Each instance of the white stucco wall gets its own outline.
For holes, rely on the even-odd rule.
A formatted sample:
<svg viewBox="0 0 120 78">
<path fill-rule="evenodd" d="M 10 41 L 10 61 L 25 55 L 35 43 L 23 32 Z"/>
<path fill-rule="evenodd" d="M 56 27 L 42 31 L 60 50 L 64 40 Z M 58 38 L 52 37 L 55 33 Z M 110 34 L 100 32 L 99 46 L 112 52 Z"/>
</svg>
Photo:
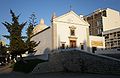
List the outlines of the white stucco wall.
<svg viewBox="0 0 120 78">
<path fill-rule="evenodd" d="M 69 12 L 65 14 L 54 19 L 53 18 L 52 26 L 49 28 L 42 32 L 41 32 L 32 38 L 32 40 L 33 40 L 37 42 L 41 41 L 40 42 L 40 44 L 36 47 L 37 53 L 36 51 L 35 55 L 40 55 L 45 53 L 46 49 L 52 50 L 61 47 L 61 42 L 65 42 L 65 46 L 68 46 L 69 48 L 70 44 L 70 38 L 68 37 L 71 37 L 70 32 L 70 27 L 74 26 L 76 28 L 75 31 L 75 36 L 74 36 L 76 39 L 76 46 L 80 49 L 81 49 L 80 44 L 81 42 L 84 46 L 84 51 L 87 51 L 87 46 L 88 48 L 87 43 L 88 39 L 87 34 L 88 36 L 87 29 L 89 28 L 89 24 L 86 22 L 80 17 L 72 11 L 70 12 Z"/>
<path fill-rule="evenodd" d="M 87 45 L 86 47 L 87 37 L 87 32 L 86 28 L 90 27 L 89 26 L 84 20 L 77 16 L 73 13 L 69 13 L 71 14 L 67 14 L 61 17 L 58 17 L 58 18 L 54 20 L 54 24 L 55 23 L 57 27 L 56 26 L 57 30 L 57 47 L 60 47 L 61 46 L 61 42 L 65 42 L 65 46 L 68 46 L 66 45 L 70 46 L 70 39 L 69 41 L 70 33 L 70 28 L 68 28 L 72 26 L 76 27 L 75 32 L 75 36 L 77 39 L 76 38 L 77 43 L 76 41 L 77 48 L 78 46 L 80 49 L 80 43 L 83 43 L 84 45 L 84 50 L 87 51 Z"/>
<path fill-rule="evenodd" d="M 36 51 L 35 55 L 46 54 L 47 54 L 48 50 L 51 50 L 52 48 L 52 37 L 51 28 L 48 28 L 48 29 L 38 34 L 31 39 L 32 40 L 36 41 L 34 42 L 39 42 L 40 40 L 40 44 L 36 47 L 37 53 Z"/>
<path fill-rule="evenodd" d="M 98 50 L 105 49 L 105 38 L 104 37 L 96 36 L 89 36 L 90 42 L 90 52 L 92 52 L 92 47 L 96 47 L 97 49 Z M 92 40 L 95 44 L 95 46 L 93 43 L 92 45 Z M 95 42 L 96 42 L 97 43 L 95 43 Z M 102 44 L 101 45 L 101 43 L 102 43 Z"/>
<path fill-rule="evenodd" d="M 109 8 L 106 9 L 107 17 L 102 17 L 103 19 L 103 31 L 111 30 L 112 29 L 119 28 L 120 26 L 120 12 Z"/>
</svg>

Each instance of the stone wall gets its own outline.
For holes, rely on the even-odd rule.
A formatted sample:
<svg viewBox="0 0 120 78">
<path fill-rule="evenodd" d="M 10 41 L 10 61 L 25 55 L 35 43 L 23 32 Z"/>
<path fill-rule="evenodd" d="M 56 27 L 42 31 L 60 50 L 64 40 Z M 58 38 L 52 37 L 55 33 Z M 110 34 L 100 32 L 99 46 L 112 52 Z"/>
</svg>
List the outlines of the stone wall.
<svg viewBox="0 0 120 78">
<path fill-rule="evenodd" d="M 66 71 L 67 72 L 80 72 L 95 73 L 117 73 L 117 74 L 119 73 L 120 75 L 120 61 L 116 59 L 100 55 L 91 54 L 91 53 L 84 52 L 77 50 L 73 50 L 71 51 L 63 51 L 58 53 L 54 53 L 49 56 L 49 62 L 42 63 L 37 65 L 32 72 L 33 73 L 39 73 L 54 72 Z"/>
<path fill-rule="evenodd" d="M 112 57 L 120 60 L 120 54 L 100 54 L 102 55 Z"/>
<path fill-rule="evenodd" d="M 109 49 L 105 50 L 106 49 L 102 50 L 98 50 L 94 53 L 97 54 L 120 54 L 120 51 L 116 50 L 118 49 Z"/>
</svg>

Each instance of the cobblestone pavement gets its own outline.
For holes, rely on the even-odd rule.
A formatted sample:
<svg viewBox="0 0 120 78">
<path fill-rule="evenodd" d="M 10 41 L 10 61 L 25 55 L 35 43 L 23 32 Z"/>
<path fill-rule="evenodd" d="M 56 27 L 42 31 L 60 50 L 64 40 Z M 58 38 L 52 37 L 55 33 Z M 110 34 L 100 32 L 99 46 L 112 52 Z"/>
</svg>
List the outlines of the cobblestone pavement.
<svg viewBox="0 0 120 78">
<path fill-rule="evenodd" d="M 8 73 L 0 74 L 0 78 L 120 78 L 120 75 L 108 75 L 94 74 L 87 74 L 73 73 L 61 73 L 63 72 L 59 73 L 52 73 L 38 74 L 39 73 L 35 74 L 26 74 L 15 72 L 11 72 L 13 73 Z"/>
</svg>

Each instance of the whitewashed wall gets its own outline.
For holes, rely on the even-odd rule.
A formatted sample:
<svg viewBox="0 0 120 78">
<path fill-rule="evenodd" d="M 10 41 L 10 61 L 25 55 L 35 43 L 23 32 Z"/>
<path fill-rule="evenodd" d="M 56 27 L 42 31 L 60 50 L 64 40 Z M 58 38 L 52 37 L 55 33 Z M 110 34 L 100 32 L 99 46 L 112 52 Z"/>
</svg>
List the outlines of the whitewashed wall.
<svg viewBox="0 0 120 78">
<path fill-rule="evenodd" d="M 102 49 L 105 49 L 105 38 L 104 37 L 96 36 L 91 36 L 89 37 L 90 41 L 90 52 L 92 52 L 92 47 L 96 47 L 98 51 Z M 94 46 L 92 45 L 92 41 L 94 41 L 103 42 L 103 46 L 97 45 L 99 46 Z"/>
<path fill-rule="evenodd" d="M 77 37 L 77 42 L 76 43 L 77 47 L 80 47 L 80 43 L 83 43 L 84 44 L 84 48 L 86 52 L 87 50 L 87 45 L 86 47 L 87 37 L 87 32 L 86 28 L 90 27 L 89 26 L 86 22 L 77 15 L 75 13 L 71 12 L 70 12 L 66 14 L 55 19 L 54 18 L 54 23 L 55 23 L 57 27 L 56 26 L 57 30 L 57 47 L 60 47 L 61 43 L 62 42 L 66 42 L 65 45 L 68 46 L 66 45 L 70 46 L 70 39 L 69 41 L 70 33 L 70 28 L 68 27 L 72 26 L 76 27 L 75 32 L 75 37 Z"/>
<path fill-rule="evenodd" d="M 114 10 L 109 8 L 107 8 L 106 13 L 107 13 L 107 17 L 103 17 L 103 31 L 111 30 L 112 29 L 119 28 L 120 26 L 120 15 L 119 11 Z"/>
<path fill-rule="evenodd" d="M 38 34 L 31 39 L 32 40 L 36 41 L 34 42 L 39 42 L 40 40 L 40 44 L 36 47 L 37 53 L 36 51 L 35 55 L 46 54 L 47 54 L 48 51 L 52 49 L 52 37 L 51 28 L 48 28 L 48 29 Z"/>
</svg>

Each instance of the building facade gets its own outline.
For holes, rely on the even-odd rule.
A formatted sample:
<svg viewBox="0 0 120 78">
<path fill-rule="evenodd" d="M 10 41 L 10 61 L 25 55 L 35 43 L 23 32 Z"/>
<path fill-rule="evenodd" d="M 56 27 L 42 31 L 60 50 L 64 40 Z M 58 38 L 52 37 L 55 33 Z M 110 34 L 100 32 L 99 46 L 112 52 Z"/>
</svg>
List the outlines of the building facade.
<svg viewBox="0 0 120 78">
<path fill-rule="evenodd" d="M 35 31 L 32 39 L 33 40 L 36 42 L 39 42 L 40 40 L 40 44 L 36 47 L 37 53 L 36 51 L 36 55 L 42 54 L 46 54 L 50 50 L 54 50 L 65 49 L 74 48 L 85 51 L 92 51 L 89 49 L 91 49 L 89 37 L 89 24 L 85 21 L 79 16 L 78 16 L 75 12 L 71 11 L 67 13 L 57 17 L 55 14 L 52 17 L 51 22 L 51 26 L 46 28 L 47 27 L 42 27 L 43 29 L 36 33 Z M 38 28 L 38 30 L 41 29 L 41 26 L 37 27 Z M 104 48 L 103 44 L 101 47 Z M 104 40 L 101 41 L 104 42 Z M 93 46 L 96 47 L 98 46 Z M 45 24 L 44 26 L 46 26 Z"/>
<path fill-rule="evenodd" d="M 4 40 L 0 40 L 0 44 L 2 44 L 2 46 L 5 46 L 6 44 Z"/>
<path fill-rule="evenodd" d="M 102 37 L 102 32 L 104 31 L 111 30 L 117 28 L 119 28 L 120 26 L 120 21 L 119 23 L 120 19 L 120 12 L 109 8 L 105 8 L 107 9 L 99 9 L 88 15 L 84 16 L 84 18 L 90 25 L 89 29 L 90 35 L 96 35 L 94 36 L 101 35 Z"/>
<path fill-rule="evenodd" d="M 97 51 L 98 52 L 99 51 L 103 51 L 105 48 L 105 41 L 104 43 L 105 39 L 106 38 L 99 36 L 89 36 L 90 46 L 91 50 L 90 48 L 90 52 L 95 53 Z"/>
<path fill-rule="evenodd" d="M 89 29 L 89 30 L 90 35 L 99 36 L 97 35 L 102 36 L 103 28 L 103 19 L 101 18 L 106 17 L 106 10 L 96 10 L 96 11 L 88 15 L 84 16 L 85 21 L 86 21 L 90 24 Z"/>
<path fill-rule="evenodd" d="M 90 24 L 89 29 L 89 31 L 90 35 L 99 36 L 97 35 L 101 36 L 105 36 L 105 44 L 106 48 L 111 49 L 115 48 L 119 48 L 120 44 L 119 43 L 120 40 L 119 39 L 120 23 L 120 12 L 109 8 L 105 8 L 107 9 L 99 9 L 90 14 L 86 16 L 84 16 L 84 19 Z"/>
<path fill-rule="evenodd" d="M 120 28 L 115 28 L 117 29 L 114 29 L 106 31 L 103 32 L 103 36 L 105 37 L 105 40 L 106 44 L 105 42 L 106 49 L 116 49 L 120 50 Z"/>
</svg>

